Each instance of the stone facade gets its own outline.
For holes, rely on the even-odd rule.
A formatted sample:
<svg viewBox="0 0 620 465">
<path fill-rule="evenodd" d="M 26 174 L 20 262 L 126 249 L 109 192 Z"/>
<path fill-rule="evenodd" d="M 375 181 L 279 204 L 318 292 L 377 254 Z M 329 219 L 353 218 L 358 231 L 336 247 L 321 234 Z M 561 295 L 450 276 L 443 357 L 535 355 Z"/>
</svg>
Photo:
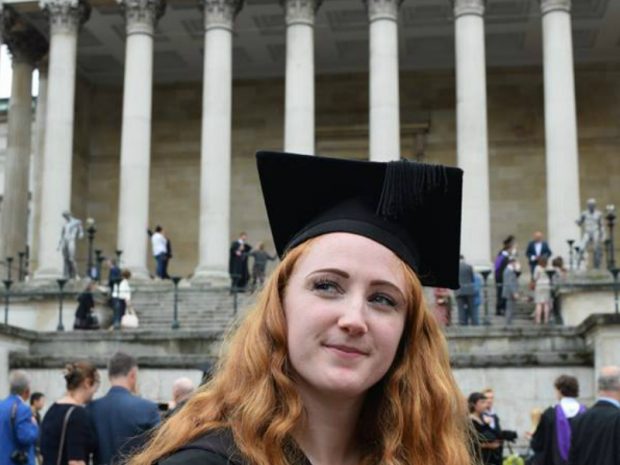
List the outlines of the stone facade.
<svg viewBox="0 0 620 465">
<path fill-rule="evenodd" d="M 542 73 L 540 68 L 495 68 L 488 71 L 488 107 L 492 245 L 497 248 L 506 234 L 515 233 L 523 250 L 533 230 L 546 228 L 545 156 Z M 196 269 L 198 247 L 201 102 L 201 82 L 155 86 L 153 96 L 152 157 L 150 187 L 150 225 L 161 224 L 168 230 L 173 243 L 174 258 L 170 266 L 173 273 L 187 276 Z M 97 222 L 96 246 L 110 257 L 117 247 L 118 191 L 122 89 L 98 86 L 79 82 L 76 93 L 76 128 L 73 164 L 72 209 L 79 218 L 93 217 Z M 253 244 L 263 239 L 273 251 L 253 158 L 256 149 L 282 150 L 284 118 L 284 79 L 259 80 L 235 80 L 233 90 L 231 216 L 231 235 L 246 229 Z M 608 66 L 580 66 L 575 73 L 579 135 L 581 204 L 589 197 L 597 197 L 600 209 L 610 202 L 620 206 L 620 191 L 614 187 L 620 184 L 620 160 L 616 155 L 620 141 L 620 68 Z M 364 74 L 318 75 L 316 82 L 316 123 L 317 153 L 325 155 L 346 155 L 362 159 L 368 157 L 368 76 Z M 435 163 L 456 164 L 456 132 L 454 76 L 451 71 L 402 72 L 400 78 L 402 127 L 428 125 L 424 160 Z M 402 156 L 415 159 L 416 147 L 413 135 L 402 129 Z M 77 255 L 85 262 L 87 240 L 82 240 Z M 566 256 L 566 249 L 553 252 Z"/>
</svg>

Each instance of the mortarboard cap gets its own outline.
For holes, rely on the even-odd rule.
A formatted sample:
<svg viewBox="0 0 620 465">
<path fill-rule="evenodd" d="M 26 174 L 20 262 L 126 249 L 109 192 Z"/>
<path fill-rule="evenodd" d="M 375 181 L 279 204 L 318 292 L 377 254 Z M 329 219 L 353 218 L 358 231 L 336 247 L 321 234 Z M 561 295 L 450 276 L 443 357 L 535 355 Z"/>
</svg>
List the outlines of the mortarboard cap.
<svg viewBox="0 0 620 465">
<path fill-rule="evenodd" d="M 288 250 L 310 238 L 332 232 L 349 232 L 367 237 L 389 248 L 415 271 L 423 285 L 457 289 L 459 285 L 458 275 L 460 244 L 462 170 L 438 165 L 430 165 L 403 160 L 385 163 L 261 151 L 256 154 L 259 176 L 275 246 L 280 258 Z"/>
</svg>

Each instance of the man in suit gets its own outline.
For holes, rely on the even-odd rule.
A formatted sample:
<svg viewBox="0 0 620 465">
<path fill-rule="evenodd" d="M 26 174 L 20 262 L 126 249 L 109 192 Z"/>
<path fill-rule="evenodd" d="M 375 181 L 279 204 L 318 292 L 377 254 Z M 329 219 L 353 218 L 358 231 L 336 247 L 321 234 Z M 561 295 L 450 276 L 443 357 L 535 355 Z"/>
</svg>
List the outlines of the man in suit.
<svg viewBox="0 0 620 465">
<path fill-rule="evenodd" d="M 138 366 L 136 360 L 131 356 L 118 351 L 110 360 L 108 366 L 108 372 L 111 388 L 105 396 L 92 402 L 88 407 L 91 414 L 97 435 L 99 448 L 96 457 L 96 464 L 101 465 L 110 465 L 119 462 L 122 457 L 127 455 L 144 444 L 147 432 L 159 424 L 160 418 L 157 405 L 136 395 L 137 387 Z"/>
<path fill-rule="evenodd" d="M 476 293 L 474 271 L 472 266 L 466 262 L 464 256 L 461 254 L 459 266 L 459 287 L 455 292 L 459 318 L 459 324 L 463 326 L 468 325 L 470 321 L 472 325 L 478 325 L 479 321 L 477 309 L 474 305 L 474 298 Z"/>
<path fill-rule="evenodd" d="M 620 366 L 607 366 L 602 369 L 598 381 L 598 400 L 590 409 L 573 420 L 571 442 L 568 465 L 620 465 Z"/>
<path fill-rule="evenodd" d="M 39 428 L 28 403 L 30 392 L 30 381 L 26 373 L 20 370 L 14 370 L 9 377 L 10 395 L 0 403 L 0 465 L 18 465 L 18 456 L 23 459 L 22 465 L 35 465 L 35 447 L 39 434 Z"/>
<path fill-rule="evenodd" d="M 532 275 L 540 257 L 545 256 L 543 257 L 550 258 L 552 252 L 548 245 L 547 241 L 544 241 L 542 232 L 536 231 L 533 236 L 533 240 L 529 242 L 526 250 L 526 254 L 530 268 L 530 271 Z"/>
<path fill-rule="evenodd" d="M 245 232 L 241 232 L 238 239 L 232 242 L 229 251 L 229 274 L 231 278 L 231 293 L 233 292 L 244 291 L 249 279 L 248 258 L 250 252 L 252 248 L 247 242 L 247 235 Z"/>
<path fill-rule="evenodd" d="M 502 297 L 506 300 L 506 307 L 505 312 L 507 325 L 511 325 L 515 312 L 517 300 L 519 296 L 519 289 L 517 271 L 517 261 L 515 256 L 510 256 L 508 260 L 508 264 L 504 270 L 503 275 Z"/>
</svg>

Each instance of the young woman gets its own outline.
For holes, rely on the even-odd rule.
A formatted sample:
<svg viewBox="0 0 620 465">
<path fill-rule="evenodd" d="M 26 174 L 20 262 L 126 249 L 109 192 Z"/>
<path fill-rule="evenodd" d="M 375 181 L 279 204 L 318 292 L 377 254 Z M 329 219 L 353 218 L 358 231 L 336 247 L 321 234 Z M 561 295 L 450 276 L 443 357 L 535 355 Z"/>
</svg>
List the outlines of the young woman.
<svg viewBox="0 0 620 465">
<path fill-rule="evenodd" d="M 549 320 L 551 300 L 551 283 L 546 271 L 548 260 L 546 256 L 541 256 L 539 258 L 533 274 L 533 280 L 535 283 L 534 291 L 535 309 L 535 322 L 538 324 L 546 324 Z"/>
<path fill-rule="evenodd" d="M 451 372 L 445 340 L 435 318 L 424 303 L 421 283 L 454 288 L 458 286 L 458 273 L 461 171 L 406 162 L 374 163 L 270 153 L 258 153 L 259 173 L 276 248 L 283 258 L 261 292 L 255 309 L 248 313 L 228 345 L 214 378 L 157 431 L 149 444 L 129 461 L 130 465 L 224 464 L 251 465 L 414 465 L 470 465 L 467 411 Z M 433 241 L 443 239 L 441 259 L 431 246 Z M 295 197 L 294 208 L 282 208 Z M 429 230 L 414 225 L 425 223 Z"/>
<path fill-rule="evenodd" d="M 43 458 L 43 465 L 57 465 L 57 463 L 72 465 L 87 465 L 97 446 L 97 441 L 90 417 L 85 407 L 92 399 L 99 386 L 100 380 L 96 367 L 89 362 L 81 361 L 67 365 L 64 376 L 66 381 L 67 392 L 65 396 L 54 403 L 47 412 L 41 425 L 40 447 Z"/>
<path fill-rule="evenodd" d="M 476 435 L 473 441 L 479 443 L 478 456 L 479 462 L 485 465 L 492 465 L 501 464 L 501 449 L 502 443 L 497 434 L 496 430 L 492 428 L 489 417 L 484 415 L 488 407 L 488 401 L 485 395 L 479 392 L 473 392 L 468 399 L 468 406 L 470 414 L 470 418 Z"/>
</svg>

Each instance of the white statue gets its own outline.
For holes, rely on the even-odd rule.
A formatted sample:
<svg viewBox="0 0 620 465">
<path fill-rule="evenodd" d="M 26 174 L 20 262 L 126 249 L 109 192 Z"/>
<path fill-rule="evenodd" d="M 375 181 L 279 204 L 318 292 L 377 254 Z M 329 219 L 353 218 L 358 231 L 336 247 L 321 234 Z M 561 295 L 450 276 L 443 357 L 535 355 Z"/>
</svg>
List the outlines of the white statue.
<svg viewBox="0 0 620 465">
<path fill-rule="evenodd" d="M 64 276 L 68 279 L 72 279 L 77 277 L 77 265 L 75 260 L 76 240 L 83 238 L 84 234 L 81 220 L 73 217 L 69 211 L 65 211 L 62 215 L 65 218 L 66 222 L 62 227 L 60 240 L 57 248 L 62 252 L 64 263 Z"/>
<path fill-rule="evenodd" d="M 593 251 L 593 264 L 595 269 L 599 269 L 602 261 L 602 245 L 605 239 L 605 234 L 604 229 L 602 212 L 596 208 L 596 200 L 592 198 L 587 201 L 587 209 L 582 212 L 579 219 L 577 220 L 577 224 L 582 227 L 583 233 L 581 241 L 579 244 L 577 263 L 580 264 L 583 259 L 588 246 L 592 245 Z"/>
</svg>

